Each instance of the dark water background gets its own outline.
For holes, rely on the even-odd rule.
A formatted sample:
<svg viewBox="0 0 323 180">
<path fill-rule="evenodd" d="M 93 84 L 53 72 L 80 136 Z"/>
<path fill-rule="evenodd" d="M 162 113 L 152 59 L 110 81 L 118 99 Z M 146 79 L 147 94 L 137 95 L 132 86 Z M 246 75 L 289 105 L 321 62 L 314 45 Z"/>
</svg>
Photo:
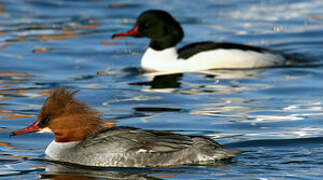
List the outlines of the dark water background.
<svg viewBox="0 0 323 180">
<path fill-rule="evenodd" d="M 204 179 L 323 179 L 323 122 L 323 65 L 323 0 L 205 0 L 201 1 L 163 0 L 112 1 L 106 0 L 1 0 L 0 5 L 0 174 L 0 179 L 36 179 L 40 178 L 67 179 Z M 117 124 L 149 129 L 170 130 L 178 133 L 210 136 L 229 148 L 257 151 L 238 156 L 231 162 L 216 163 L 205 166 L 187 166 L 168 168 L 85 168 L 62 165 L 44 161 L 44 150 L 54 136 L 47 134 L 31 134 L 9 138 L 10 132 L 28 125 L 32 123 L 50 90 L 62 86 L 80 90 L 77 96 L 102 112 L 107 120 Z M 148 39 L 139 39 L 111 40 L 111 34 L 131 28 L 138 14 L 145 10 L 158 8 L 169 11 L 182 23 L 186 35 L 181 45 L 196 41 L 208 40 L 234 42 L 265 47 L 308 59 L 308 63 L 302 66 L 259 69 L 253 70 L 212 71 L 208 73 L 188 73 L 158 77 L 140 73 L 139 69 L 141 56 L 148 43 Z M 104 75 L 97 75 L 97 71 L 105 71 Z"/>
</svg>

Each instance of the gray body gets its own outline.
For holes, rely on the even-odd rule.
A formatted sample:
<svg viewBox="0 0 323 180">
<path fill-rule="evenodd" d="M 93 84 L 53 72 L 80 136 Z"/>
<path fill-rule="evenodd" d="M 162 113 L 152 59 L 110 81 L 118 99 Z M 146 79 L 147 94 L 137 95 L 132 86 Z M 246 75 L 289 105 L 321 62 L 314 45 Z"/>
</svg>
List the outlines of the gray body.
<svg viewBox="0 0 323 180">
<path fill-rule="evenodd" d="M 60 143 L 53 141 L 47 148 L 45 153 L 50 159 L 61 161 L 89 166 L 114 167 L 151 167 L 170 166 L 188 164 L 201 164 L 207 162 L 231 158 L 242 151 L 225 149 L 219 144 L 211 139 L 205 137 L 195 136 L 188 136 L 161 131 L 145 130 L 128 127 L 117 127 L 115 128 L 109 128 L 89 136 L 81 142 L 72 142 Z"/>
</svg>

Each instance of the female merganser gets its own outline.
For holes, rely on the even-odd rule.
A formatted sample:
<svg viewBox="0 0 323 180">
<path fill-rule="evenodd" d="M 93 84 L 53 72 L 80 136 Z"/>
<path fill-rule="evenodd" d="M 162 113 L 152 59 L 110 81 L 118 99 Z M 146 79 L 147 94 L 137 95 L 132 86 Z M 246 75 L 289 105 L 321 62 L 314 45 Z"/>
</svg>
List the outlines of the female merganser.
<svg viewBox="0 0 323 180">
<path fill-rule="evenodd" d="M 63 88 L 59 88 L 50 95 L 45 102 L 37 118 L 36 122 L 26 128 L 13 132 L 12 135 L 17 135 L 32 132 L 54 132 L 55 138 L 46 149 L 45 153 L 50 159 L 60 161 L 89 166 L 99 166 L 106 167 L 110 166 L 121 167 L 153 167 L 168 166 L 188 164 L 194 164 L 232 158 L 237 154 L 242 153 L 242 151 L 225 149 L 221 145 L 209 138 L 198 136 L 187 136 L 168 132 L 152 130 L 146 130 L 130 127 L 122 127 L 106 128 L 104 121 L 100 113 L 81 102 L 73 96 L 75 92 Z"/>
<path fill-rule="evenodd" d="M 184 34 L 180 24 L 167 12 L 160 10 L 149 10 L 142 13 L 137 19 L 136 25 L 130 30 L 126 32 L 114 34 L 113 38 L 124 36 L 143 37 L 150 38 L 150 42 L 149 47 L 144 54 L 141 61 L 142 68 L 154 71 L 179 72 L 190 71 L 199 71 L 211 69 L 254 68 L 277 66 L 288 64 L 290 63 L 290 57 L 279 52 L 273 51 L 263 48 L 231 43 L 201 42 L 190 44 L 181 48 L 177 52 L 176 46 L 182 39 Z"/>
</svg>

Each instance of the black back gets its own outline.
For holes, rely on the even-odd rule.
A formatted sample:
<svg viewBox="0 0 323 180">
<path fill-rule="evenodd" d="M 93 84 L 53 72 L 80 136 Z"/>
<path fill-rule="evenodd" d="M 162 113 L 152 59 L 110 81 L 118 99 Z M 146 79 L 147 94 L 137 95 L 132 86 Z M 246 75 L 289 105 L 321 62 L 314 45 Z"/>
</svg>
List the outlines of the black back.
<svg viewBox="0 0 323 180">
<path fill-rule="evenodd" d="M 206 51 L 220 49 L 236 49 L 246 51 L 264 52 L 270 52 L 270 51 L 264 48 L 257 47 L 246 45 L 231 43 L 218 43 L 210 41 L 205 41 L 207 42 L 202 42 L 194 43 L 187 45 L 183 47 L 178 50 L 178 58 L 185 59 L 187 59 L 194 55 L 203 51 Z"/>
</svg>

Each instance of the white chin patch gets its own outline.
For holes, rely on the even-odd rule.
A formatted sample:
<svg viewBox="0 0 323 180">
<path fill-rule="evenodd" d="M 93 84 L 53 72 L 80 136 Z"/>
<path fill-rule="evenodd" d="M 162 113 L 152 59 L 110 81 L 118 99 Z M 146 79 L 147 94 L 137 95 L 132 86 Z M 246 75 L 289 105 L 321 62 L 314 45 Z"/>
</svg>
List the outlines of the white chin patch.
<svg viewBox="0 0 323 180">
<path fill-rule="evenodd" d="M 45 128 L 44 128 L 37 132 L 40 133 L 54 133 L 50 130 L 51 129 L 47 127 Z"/>
</svg>

